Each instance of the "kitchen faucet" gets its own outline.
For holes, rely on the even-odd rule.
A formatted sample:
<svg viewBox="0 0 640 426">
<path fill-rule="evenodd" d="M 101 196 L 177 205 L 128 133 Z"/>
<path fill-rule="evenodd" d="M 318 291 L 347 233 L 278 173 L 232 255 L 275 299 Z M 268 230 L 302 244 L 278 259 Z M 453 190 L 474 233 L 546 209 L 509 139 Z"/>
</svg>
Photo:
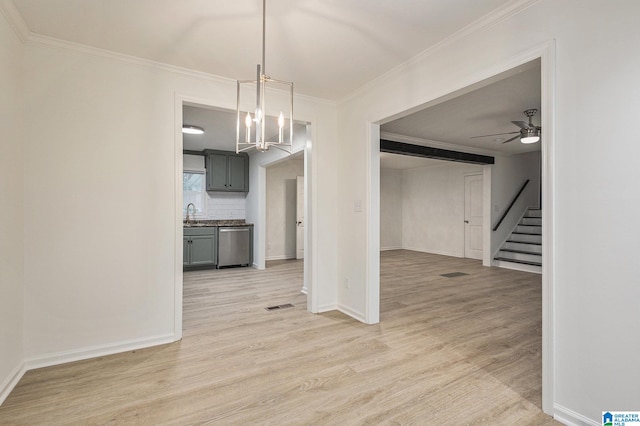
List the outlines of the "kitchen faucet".
<svg viewBox="0 0 640 426">
<path fill-rule="evenodd" d="M 194 217 L 196 213 L 196 209 L 194 204 L 193 203 L 189 203 L 187 206 L 186 211 L 186 223 L 189 224 L 190 220 L 189 211 L 189 207 L 192 206 L 193 206 L 193 211 Z"/>
</svg>

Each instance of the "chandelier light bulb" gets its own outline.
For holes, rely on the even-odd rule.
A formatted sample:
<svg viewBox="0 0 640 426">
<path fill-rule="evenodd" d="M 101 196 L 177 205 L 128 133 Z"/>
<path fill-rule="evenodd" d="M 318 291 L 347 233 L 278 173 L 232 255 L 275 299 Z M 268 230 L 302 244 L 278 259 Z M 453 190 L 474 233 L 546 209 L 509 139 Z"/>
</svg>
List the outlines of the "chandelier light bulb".
<svg viewBox="0 0 640 426">
<path fill-rule="evenodd" d="M 284 123 L 285 125 L 284 117 L 282 112 L 280 112 L 280 114 L 278 118 L 279 134 L 279 136 L 278 143 L 282 143 L 283 139 L 283 133 Z"/>
<path fill-rule="evenodd" d="M 246 131 L 245 132 L 245 143 L 249 143 L 250 142 L 252 119 L 250 113 L 247 113 L 245 120 Z"/>
</svg>

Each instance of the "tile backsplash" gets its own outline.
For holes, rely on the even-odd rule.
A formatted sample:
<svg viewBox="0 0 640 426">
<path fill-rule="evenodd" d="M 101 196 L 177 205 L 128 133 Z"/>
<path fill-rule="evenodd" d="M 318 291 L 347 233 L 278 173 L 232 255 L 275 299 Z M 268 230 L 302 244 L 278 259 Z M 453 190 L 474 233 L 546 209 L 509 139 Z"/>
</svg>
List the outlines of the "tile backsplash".
<svg viewBox="0 0 640 426">
<path fill-rule="evenodd" d="M 246 219 L 246 193 L 207 193 L 206 207 L 207 215 L 206 219 L 213 220 L 238 219 Z"/>
</svg>

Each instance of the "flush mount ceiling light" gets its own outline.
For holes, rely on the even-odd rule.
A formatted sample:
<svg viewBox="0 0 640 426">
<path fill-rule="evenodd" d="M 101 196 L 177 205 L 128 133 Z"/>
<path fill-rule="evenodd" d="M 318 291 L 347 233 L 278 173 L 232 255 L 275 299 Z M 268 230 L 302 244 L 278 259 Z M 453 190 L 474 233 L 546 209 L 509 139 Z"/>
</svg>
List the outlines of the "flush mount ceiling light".
<svg viewBox="0 0 640 426">
<path fill-rule="evenodd" d="M 265 66 L 266 0 L 263 0 L 262 29 L 262 63 L 257 65 L 257 80 L 237 80 L 237 97 L 236 152 L 243 152 L 254 148 L 261 152 L 267 151 L 271 146 L 292 154 L 293 122 L 293 83 L 274 79 L 266 75 Z M 265 95 L 275 95 L 272 103 L 289 108 L 288 112 L 283 113 L 281 109 L 278 118 L 268 119 L 266 113 L 267 112 Z M 256 95 L 254 113 L 241 111 L 241 98 L 244 93 L 255 90 Z M 288 93 L 288 100 L 283 102 L 281 94 L 267 89 L 267 86 Z M 284 126 L 288 119 L 288 126 Z M 275 106 L 271 108 L 277 110 Z"/>
<path fill-rule="evenodd" d="M 204 128 L 198 126 L 185 124 L 182 128 L 182 133 L 185 134 L 193 134 L 195 135 L 204 134 Z"/>
</svg>

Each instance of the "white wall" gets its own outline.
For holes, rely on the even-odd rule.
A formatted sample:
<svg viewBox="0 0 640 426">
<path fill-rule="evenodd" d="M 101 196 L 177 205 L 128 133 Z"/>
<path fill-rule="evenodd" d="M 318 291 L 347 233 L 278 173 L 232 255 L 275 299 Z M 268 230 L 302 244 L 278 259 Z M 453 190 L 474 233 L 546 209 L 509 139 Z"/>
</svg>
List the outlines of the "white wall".
<svg viewBox="0 0 640 426">
<path fill-rule="evenodd" d="M 293 158 L 266 168 L 266 256 L 266 260 L 285 259 L 296 258 L 296 213 L 297 191 L 297 176 L 304 176 L 304 163 L 302 158 Z"/>
<path fill-rule="evenodd" d="M 536 208 L 540 206 L 540 151 L 506 157 L 495 156 L 495 163 L 492 167 L 491 176 L 491 192 L 492 196 L 491 219 L 492 230 L 497 223 L 524 182 L 529 179 L 529 183 L 498 229 L 491 232 L 491 255 L 495 254 L 511 232 L 526 209 L 530 207 Z"/>
<path fill-rule="evenodd" d="M 176 277 L 182 277 L 176 266 L 177 239 L 180 235 L 180 198 L 176 192 L 181 182 L 175 166 L 182 163 L 181 147 L 176 148 L 176 95 L 229 109 L 235 109 L 235 82 L 193 73 L 174 72 L 144 61 L 137 62 L 117 56 L 95 54 L 90 50 L 53 47 L 33 41 L 26 45 L 25 70 L 25 106 L 29 124 L 26 132 L 25 155 L 25 355 L 32 366 L 48 364 L 174 340 Z M 318 162 L 327 162 L 328 153 L 334 151 L 335 111 L 331 104 L 305 98 L 296 101 L 296 115 L 317 125 Z M 326 224 L 324 233 L 316 240 L 318 257 L 327 256 L 316 290 L 322 299 L 335 302 L 332 286 L 335 280 L 335 217 L 330 208 L 321 218 Z M 335 197 L 335 170 L 323 165 L 317 191 L 321 207 Z"/>
<path fill-rule="evenodd" d="M 0 100 L 0 405 L 20 375 L 23 362 L 23 304 L 24 282 L 23 259 L 23 206 L 24 202 L 23 189 L 23 146 L 24 142 L 23 133 L 22 97 L 23 77 L 22 44 L 0 12 Z"/>
<path fill-rule="evenodd" d="M 572 420 L 599 424 L 601 411 L 614 407 L 636 407 L 639 396 L 637 386 L 640 379 L 637 357 L 640 347 L 637 331 L 640 315 L 637 305 L 640 295 L 636 262 L 637 247 L 633 231 L 634 216 L 640 209 L 640 199 L 633 187 L 640 177 L 636 159 L 640 148 L 635 137 L 629 137 L 629 123 L 633 123 L 640 108 L 640 86 L 636 83 L 640 70 L 640 40 L 637 23 L 640 12 L 640 1 L 618 0 L 613 3 L 596 0 L 542 0 L 481 30 L 456 38 L 394 70 L 361 90 L 339 106 L 339 138 L 342 146 L 339 159 L 339 186 L 338 302 L 346 311 L 364 317 L 370 298 L 366 284 L 372 257 L 367 249 L 369 221 L 376 215 L 369 211 L 360 213 L 353 210 L 354 201 L 363 200 L 364 205 L 375 204 L 375 194 L 367 194 L 372 169 L 368 124 L 421 105 L 503 71 L 505 66 L 516 65 L 534 49 L 555 39 L 555 101 L 551 113 L 555 123 L 555 145 L 549 155 L 553 159 L 555 175 L 554 247 L 549 247 L 554 263 L 553 281 L 555 352 L 555 393 L 552 408 L 556 414 Z M 590 131 L 582 131 L 586 122 Z"/>
<path fill-rule="evenodd" d="M 381 250 L 390 250 L 403 248 L 403 238 L 402 225 L 403 217 L 402 176 L 402 170 L 381 168 L 380 171 L 380 246 Z"/>
<path fill-rule="evenodd" d="M 464 257 L 464 219 L 465 197 L 464 176 L 471 174 L 482 174 L 482 166 L 449 162 L 445 162 L 441 165 L 408 169 L 403 172 L 402 196 L 403 200 L 403 218 L 402 223 L 403 247 L 412 250 L 451 256 Z"/>
<path fill-rule="evenodd" d="M 459 257 L 464 257 L 464 228 L 461 224 L 464 219 L 464 176 L 470 174 L 482 174 L 484 167 L 443 161 L 440 165 L 399 170 L 395 169 L 381 169 L 380 186 L 381 220 L 381 250 L 400 248 Z M 540 151 L 516 155 L 495 157 L 495 164 L 491 166 L 491 194 L 492 200 L 491 219 L 492 227 L 499 219 L 524 181 L 529 178 L 529 184 L 497 231 L 491 233 L 491 255 L 495 254 L 527 207 L 539 207 L 540 181 Z"/>
<path fill-rule="evenodd" d="M 301 109 L 300 103 L 296 103 L 296 115 L 300 121 L 307 120 L 306 130 L 298 134 L 294 129 L 294 153 L 304 152 L 304 167 L 306 194 L 310 201 L 310 211 L 305 211 L 305 234 L 311 237 L 305 239 L 305 281 L 315 283 L 315 287 L 303 289 L 314 295 L 312 302 L 307 308 L 313 312 L 329 311 L 337 308 L 337 292 L 336 282 L 338 221 L 336 199 L 337 186 L 336 153 L 341 150 L 337 145 L 336 127 L 337 119 L 335 103 L 321 102 L 305 115 Z M 251 190 L 247 196 L 247 220 L 255 224 L 254 233 L 254 265 L 264 268 L 266 248 L 266 168 L 286 158 L 287 154 L 275 148 L 263 153 L 250 152 L 250 188 L 264 188 L 259 191 Z M 306 246 L 312 244 L 311 250 Z"/>
</svg>

